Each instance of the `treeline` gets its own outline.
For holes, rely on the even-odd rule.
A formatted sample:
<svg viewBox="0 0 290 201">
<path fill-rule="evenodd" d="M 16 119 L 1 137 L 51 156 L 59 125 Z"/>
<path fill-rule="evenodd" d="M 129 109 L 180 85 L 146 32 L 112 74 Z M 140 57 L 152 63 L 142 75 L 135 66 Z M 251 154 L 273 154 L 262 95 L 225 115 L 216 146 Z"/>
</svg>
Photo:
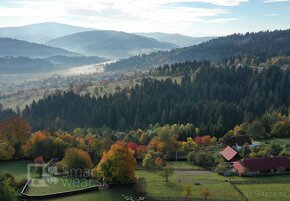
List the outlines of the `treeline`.
<svg viewBox="0 0 290 201">
<path fill-rule="evenodd" d="M 88 65 L 92 64 L 101 63 L 107 61 L 106 59 L 96 56 L 87 57 L 85 56 L 79 56 L 71 57 L 59 55 L 57 56 L 52 56 L 47 59 L 58 67 L 63 67 L 61 68 L 68 67 L 79 66 L 84 65 Z"/>
<path fill-rule="evenodd" d="M 160 66 L 152 70 L 150 70 L 149 74 L 152 76 L 183 76 L 185 73 L 193 75 L 198 68 L 209 67 L 211 66 L 209 61 L 188 61 L 181 63 L 177 63 L 170 65 L 167 64 L 163 66 Z"/>
<path fill-rule="evenodd" d="M 259 56 L 261 60 L 265 60 L 270 57 L 279 56 L 290 55 L 290 48 L 288 44 L 290 44 L 290 30 L 277 31 L 270 32 L 264 32 L 240 34 L 235 34 L 223 37 L 216 38 L 198 45 L 194 46 L 177 49 L 172 50 L 168 52 L 164 52 L 160 51 L 146 55 L 135 56 L 127 59 L 123 59 L 114 63 L 108 64 L 106 69 L 110 71 L 123 70 L 125 69 L 130 70 L 149 68 L 167 63 L 172 63 L 196 60 L 208 60 L 212 62 L 218 62 L 224 59 L 239 56 Z"/>
<path fill-rule="evenodd" d="M 80 54 L 68 51 L 63 49 L 35 43 L 19 40 L 8 38 L 1 38 L 0 36 L 0 57 L 11 56 L 17 57 L 20 56 L 34 58 L 45 58 L 51 56 L 59 55 L 72 56 L 81 56 Z"/>
<path fill-rule="evenodd" d="M 4 57 L 0 57 L 0 73 L 14 73 L 18 74 L 22 73 L 41 72 L 49 71 L 71 67 L 101 63 L 107 61 L 103 58 L 95 56 L 93 57 L 78 56 L 74 57 L 70 57 L 58 55 L 59 56 L 54 56 L 46 58 L 40 58 L 18 57 L 12 57 L 8 56 Z"/>
<path fill-rule="evenodd" d="M 209 133 L 219 137 L 238 124 L 244 121 L 248 122 L 262 115 L 266 112 L 274 110 L 283 114 L 287 114 L 289 105 L 289 70 L 282 70 L 278 67 L 272 67 L 265 69 L 261 72 L 248 67 L 238 68 L 216 68 L 205 66 L 194 71 L 184 73 L 180 85 L 170 79 L 160 81 L 150 78 L 143 80 L 142 84 L 135 87 L 129 90 L 124 90 L 116 94 L 97 98 L 88 95 L 82 96 L 69 92 L 54 95 L 33 103 L 23 111 L 24 118 L 28 119 L 34 130 L 49 128 L 58 129 L 71 130 L 77 127 L 86 128 L 99 128 L 105 126 L 115 130 L 126 130 L 140 128 L 145 128 L 151 124 L 160 123 L 161 125 L 179 123 L 192 123 L 194 127 L 198 127 L 204 134 Z"/>
<path fill-rule="evenodd" d="M 17 116 L 17 114 L 11 109 L 6 109 L 4 110 L 2 105 L 0 102 L 0 122 L 8 118 L 9 118 Z"/>
<path fill-rule="evenodd" d="M 38 72 L 51 70 L 55 68 L 54 64 L 52 64 L 49 60 L 45 59 L 34 59 L 26 57 L 0 57 L 0 73 L 19 73 Z"/>
</svg>

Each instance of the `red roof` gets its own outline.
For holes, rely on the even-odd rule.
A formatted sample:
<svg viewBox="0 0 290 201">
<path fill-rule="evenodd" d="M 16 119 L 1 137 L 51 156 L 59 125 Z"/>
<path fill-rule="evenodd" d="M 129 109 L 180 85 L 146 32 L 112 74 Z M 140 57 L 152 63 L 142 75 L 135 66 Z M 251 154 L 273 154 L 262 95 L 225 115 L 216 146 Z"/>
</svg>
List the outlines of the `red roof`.
<svg viewBox="0 0 290 201">
<path fill-rule="evenodd" d="M 246 170 L 243 169 L 246 169 L 251 172 L 262 171 L 267 171 L 281 168 L 290 169 L 290 161 L 288 157 L 267 157 L 265 158 L 249 158 L 241 160 L 235 163 L 234 164 L 234 168 L 235 168 L 241 173 L 242 173 Z"/>
<path fill-rule="evenodd" d="M 233 166 L 238 172 L 242 174 L 243 173 L 247 170 L 246 169 L 239 161 L 235 162 L 234 162 Z"/>
<path fill-rule="evenodd" d="M 232 159 L 237 155 L 237 152 L 229 146 L 228 146 L 221 152 L 219 153 L 226 158 L 226 160 L 230 161 Z"/>
</svg>

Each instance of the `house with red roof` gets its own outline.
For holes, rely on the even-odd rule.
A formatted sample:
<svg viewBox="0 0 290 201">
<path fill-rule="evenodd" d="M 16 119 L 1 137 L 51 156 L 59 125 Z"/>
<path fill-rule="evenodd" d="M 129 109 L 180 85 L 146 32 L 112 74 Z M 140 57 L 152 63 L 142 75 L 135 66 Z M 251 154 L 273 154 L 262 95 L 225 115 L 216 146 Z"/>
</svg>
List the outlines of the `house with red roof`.
<svg viewBox="0 0 290 201">
<path fill-rule="evenodd" d="M 233 167 L 234 171 L 238 172 L 240 176 L 254 176 L 259 174 L 278 173 L 284 172 L 286 171 L 290 171 L 290 161 L 288 157 L 280 156 L 279 157 L 275 157 L 255 158 L 248 158 L 244 159 L 234 162 Z"/>
<path fill-rule="evenodd" d="M 229 146 L 227 146 L 224 150 L 219 153 L 229 162 L 231 162 L 239 160 L 242 158 L 238 153 L 238 152 Z"/>
</svg>

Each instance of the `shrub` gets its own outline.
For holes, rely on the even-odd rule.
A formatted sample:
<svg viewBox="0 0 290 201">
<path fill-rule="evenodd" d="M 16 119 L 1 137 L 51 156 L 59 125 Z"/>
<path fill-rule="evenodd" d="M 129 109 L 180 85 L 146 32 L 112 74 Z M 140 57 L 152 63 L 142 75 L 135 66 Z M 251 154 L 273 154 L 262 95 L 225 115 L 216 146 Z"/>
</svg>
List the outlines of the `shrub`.
<svg viewBox="0 0 290 201">
<path fill-rule="evenodd" d="M 62 161 L 65 166 L 68 170 L 69 173 L 74 176 L 89 176 L 87 171 L 93 168 L 93 164 L 90 156 L 87 152 L 77 148 L 70 148 L 66 150 L 64 159 Z"/>
<path fill-rule="evenodd" d="M 142 162 L 142 167 L 147 168 L 152 168 L 154 165 L 154 160 L 151 154 L 149 153 L 147 153 L 144 158 Z"/>
</svg>

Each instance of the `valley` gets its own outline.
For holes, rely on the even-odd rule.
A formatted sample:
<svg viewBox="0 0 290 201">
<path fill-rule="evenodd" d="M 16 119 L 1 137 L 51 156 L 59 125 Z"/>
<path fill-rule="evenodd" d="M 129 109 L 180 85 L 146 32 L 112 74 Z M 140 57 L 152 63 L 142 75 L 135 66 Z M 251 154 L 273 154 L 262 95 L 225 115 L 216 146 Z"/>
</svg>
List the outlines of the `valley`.
<svg viewBox="0 0 290 201">
<path fill-rule="evenodd" d="M 197 201 L 290 201 L 290 29 L 289 0 L 217 0 L 213 1 L 195 0 L 182 1 L 172 0 L 153 1 L 139 0 L 116 1 L 112 0 L 59 0 L 55 1 L 5 0 L 0 2 L 0 201 Z"/>
</svg>

